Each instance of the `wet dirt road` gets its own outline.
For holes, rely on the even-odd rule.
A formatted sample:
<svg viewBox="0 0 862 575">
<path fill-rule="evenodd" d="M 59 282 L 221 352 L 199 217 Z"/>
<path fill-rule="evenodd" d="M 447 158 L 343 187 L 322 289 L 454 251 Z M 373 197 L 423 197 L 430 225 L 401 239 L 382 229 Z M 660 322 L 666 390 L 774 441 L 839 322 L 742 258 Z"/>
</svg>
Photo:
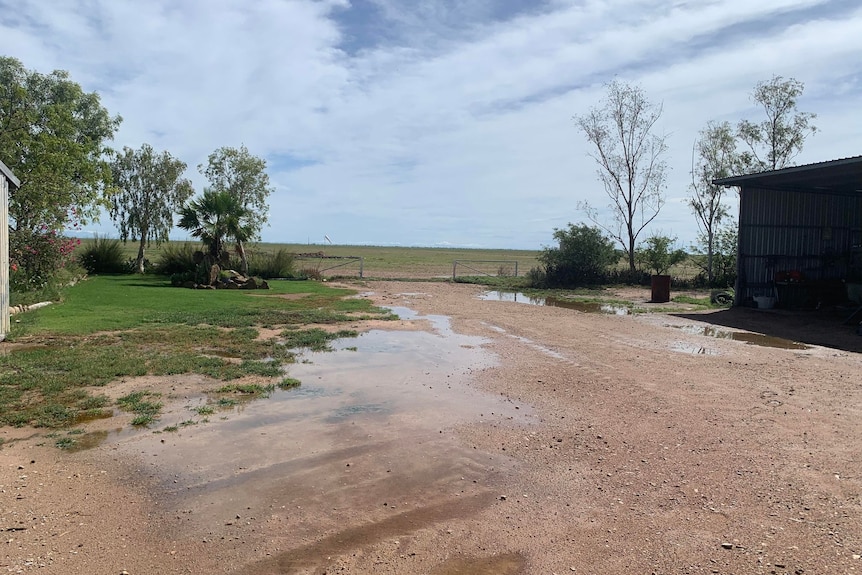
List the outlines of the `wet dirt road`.
<svg viewBox="0 0 862 575">
<path fill-rule="evenodd" d="M 378 304 L 393 306 L 405 319 L 404 331 L 374 330 L 289 369 L 304 385 L 170 434 L 128 434 L 108 430 L 101 446 L 71 455 L 23 441 L 0 449 L 4 527 L 8 535 L 2 566 L 12 572 L 75 573 L 433 573 L 852 573 L 862 568 L 862 473 L 859 376 L 862 360 L 857 352 L 811 346 L 783 349 L 710 334 L 711 324 L 669 315 L 623 316 L 481 299 L 475 286 L 379 282 L 364 287 Z M 199 400 L 194 384 L 174 381 L 182 400 L 164 419 L 182 421 Z"/>
</svg>

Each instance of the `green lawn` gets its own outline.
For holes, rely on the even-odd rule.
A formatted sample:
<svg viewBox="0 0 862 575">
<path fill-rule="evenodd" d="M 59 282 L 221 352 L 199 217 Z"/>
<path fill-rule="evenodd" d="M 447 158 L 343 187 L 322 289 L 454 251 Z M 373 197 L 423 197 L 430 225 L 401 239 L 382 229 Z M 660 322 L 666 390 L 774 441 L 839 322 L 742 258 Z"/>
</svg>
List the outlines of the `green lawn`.
<svg viewBox="0 0 862 575">
<path fill-rule="evenodd" d="M 281 366 L 294 360 L 291 346 L 326 346 L 320 330 L 307 324 L 341 324 L 363 317 L 391 318 L 390 312 L 374 307 L 365 299 L 346 298 L 354 292 L 315 282 L 272 281 L 270 290 L 194 290 L 171 287 L 166 278 L 155 276 L 96 276 L 83 281 L 65 291 L 62 303 L 17 315 L 8 339 L 17 345 L 0 357 L 0 425 L 63 427 L 86 419 L 110 415 L 112 405 L 104 395 L 85 389 L 107 385 L 120 378 L 146 375 L 201 374 L 223 381 L 263 378 L 269 386 L 285 379 Z M 128 401 L 117 406 L 135 411 L 134 406 L 144 405 L 147 417 L 135 419 L 144 424 L 154 421 L 153 407 L 157 402 Z M 259 338 L 261 326 L 283 330 L 287 337 Z M 348 338 L 356 332 L 341 330 L 337 335 Z M 161 390 L 148 390 L 156 398 Z"/>
</svg>

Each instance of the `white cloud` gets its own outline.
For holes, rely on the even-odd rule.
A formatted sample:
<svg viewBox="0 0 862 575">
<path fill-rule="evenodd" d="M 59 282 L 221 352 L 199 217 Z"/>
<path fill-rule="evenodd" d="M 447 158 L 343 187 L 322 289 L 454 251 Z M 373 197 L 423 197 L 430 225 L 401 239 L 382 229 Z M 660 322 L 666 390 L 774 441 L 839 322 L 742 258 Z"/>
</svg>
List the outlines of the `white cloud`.
<svg viewBox="0 0 862 575">
<path fill-rule="evenodd" d="M 421 2 L 374 0 L 375 12 L 349 2 L 206 0 L 137 2 L 113 0 L 44 0 L 0 12 L 0 51 L 42 71 L 64 68 L 88 90 L 99 90 L 108 109 L 125 117 L 116 144 L 136 147 L 146 141 L 197 166 L 216 146 L 244 144 L 269 160 L 278 189 L 271 202 L 272 226 L 263 233 L 267 241 L 303 241 L 337 229 L 338 241 L 432 245 L 442 242 L 508 247 L 537 247 L 550 241 L 552 229 L 583 218 L 574 208 L 578 198 L 606 204 L 586 143 L 570 118 L 598 102 L 603 83 L 615 76 L 643 85 L 650 97 L 665 104 L 661 128 L 670 134 L 668 204 L 655 226 L 689 243 L 696 235 L 696 223 L 684 204 L 691 147 L 698 130 L 710 119 L 732 121 L 758 115 L 748 96 L 756 82 L 777 74 L 795 77 L 807 83 L 800 109 L 817 112 L 821 133 L 810 140 L 800 162 L 858 154 L 858 132 L 847 118 L 855 116 L 860 78 L 862 11 L 845 0 L 723 0 L 667 3 L 661 0 L 550 1 L 500 17 L 501 2 Z M 346 50 L 347 42 L 360 42 L 359 49 Z"/>
</svg>

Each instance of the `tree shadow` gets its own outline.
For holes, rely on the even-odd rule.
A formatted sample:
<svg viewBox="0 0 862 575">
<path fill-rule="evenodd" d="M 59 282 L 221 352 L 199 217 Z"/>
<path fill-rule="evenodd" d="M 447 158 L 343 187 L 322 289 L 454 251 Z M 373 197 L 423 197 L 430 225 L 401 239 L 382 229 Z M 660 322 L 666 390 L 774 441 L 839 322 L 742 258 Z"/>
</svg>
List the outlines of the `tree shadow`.
<svg viewBox="0 0 862 575">
<path fill-rule="evenodd" d="M 673 313 L 669 315 L 705 323 L 763 334 L 769 336 L 811 345 L 822 346 L 855 353 L 862 353 L 862 336 L 857 335 L 857 325 L 845 325 L 845 321 L 853 312 L 855 308 L 837 306 L 819 310 L 784 310 L 780 309 L 762 310 L 739 307 L 708 313 Z"/>
</svg>

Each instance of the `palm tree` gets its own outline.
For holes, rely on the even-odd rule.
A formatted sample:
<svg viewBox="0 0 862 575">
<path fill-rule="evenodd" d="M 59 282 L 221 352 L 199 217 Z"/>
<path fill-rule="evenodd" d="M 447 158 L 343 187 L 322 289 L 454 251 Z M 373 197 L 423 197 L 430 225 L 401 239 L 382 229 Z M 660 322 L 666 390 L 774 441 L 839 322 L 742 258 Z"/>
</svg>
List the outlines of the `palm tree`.
<svg viewBox="0 0 862 575">
<path fill-rule="evenodd" d="M 190 232 L 192 236 L 200 239 L 207 248 L 210 259 L 214 262 L 218 262 L 225 251 L 225 244 L 231 240 L 238 242 L 248 241 L 253 234 L 252 212 L 243 206 L 235 196 L 226 191 L 218 192 L 211 189 L 205 189 L 201 197 L 188 202 L 179 212 L 180 218 L 178 226 Z"/>
</svg>

